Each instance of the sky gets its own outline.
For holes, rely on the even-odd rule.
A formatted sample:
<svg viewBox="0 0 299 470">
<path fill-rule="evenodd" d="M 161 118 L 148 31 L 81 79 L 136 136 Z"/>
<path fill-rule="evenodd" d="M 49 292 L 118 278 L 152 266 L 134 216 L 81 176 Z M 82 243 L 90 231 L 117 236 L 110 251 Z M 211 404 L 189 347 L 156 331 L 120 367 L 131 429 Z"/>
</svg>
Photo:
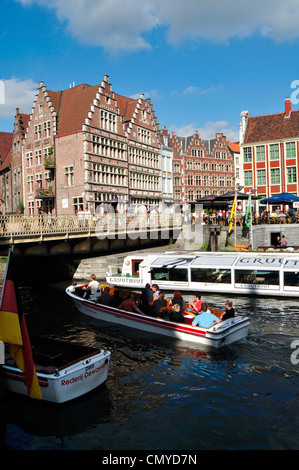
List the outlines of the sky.
<svg viewBox="0 0 299 470">
<path fill-rule="evenodd" d="M 203 139 L 213 138 L 216 132 L 223 132 L 230 141 L 239 141 L 240 112 L 248 110 L 252 116 L 283 112 L 285 98 L 290 96 L 293 110 L 299 109 L 299 1 L 293 0 L 147 0 L 0 0 L 1 17 L 0 40 L 0 132 L 12 132 L 16 107 L 23 113 L 30 113 L 41 80 L 49 90 L 63 90 L 82 83 L 93 85 L 99 84 L 107 73 L 113 91 L 119 94 L 136 98 L 142 93 L 150 99 L 160 128 L 165 125 L 169 131 L 181 136 L 189 136 L 197 129 Z"/>
</svg>

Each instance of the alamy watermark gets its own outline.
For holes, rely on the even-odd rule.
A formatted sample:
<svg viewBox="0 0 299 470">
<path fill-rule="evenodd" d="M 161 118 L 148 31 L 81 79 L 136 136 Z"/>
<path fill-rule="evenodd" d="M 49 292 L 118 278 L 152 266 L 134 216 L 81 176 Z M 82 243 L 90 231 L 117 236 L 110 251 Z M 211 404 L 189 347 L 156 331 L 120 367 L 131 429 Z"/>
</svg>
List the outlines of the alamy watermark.
<svg viewBox="0 0 299 470">
<path fill-rule="evenodd" d="M 298 104 L 299 102 L 299 80 L 293 80 L 291 83 L 290 87 L 295 90 L 291 94 L 290 100 L 291 99 L 292 104 Z"/>
<path fill-rule="evenodd" d="M 191 209 L 187 204 L 184 212 L 180 206 L 175 204 L 168 208 L 169 212 L 154 209 L 150 211 L 139 212 L 138 210 L 129 207 L 122 212 L 107 204 L 106 213 L 101 215 L 96 221 L 95 228 L 95 233 L 98 239 L 102 240 L 106 238 L 111 239 L 122 239 L 129 238 L 134 240 L 138 238 L 143 239 L 159 239 L 167 239 L 171 238 L 176 239 L 182 236 L 185 240 L 200 242 L 202 238 L 201 233 L 198 229 L 198 225 L 203 222 L 202 213 L 202 205 L 196 205 L 191 215 Z"/>
<path fill-rule="evenodd" d="M 5 104 L 5 85 L 3 80 L 0 80 L 0 104 Z"/>
<path fill-rule="evenodd" d="M 298 365 L 299 363 L 299 340 L 293 340 L 291 344 L 291 348 L 294 349 L 294 352 L 292 352 L 291 357 L 291 363 L 294 365 Z"/>
</svg>

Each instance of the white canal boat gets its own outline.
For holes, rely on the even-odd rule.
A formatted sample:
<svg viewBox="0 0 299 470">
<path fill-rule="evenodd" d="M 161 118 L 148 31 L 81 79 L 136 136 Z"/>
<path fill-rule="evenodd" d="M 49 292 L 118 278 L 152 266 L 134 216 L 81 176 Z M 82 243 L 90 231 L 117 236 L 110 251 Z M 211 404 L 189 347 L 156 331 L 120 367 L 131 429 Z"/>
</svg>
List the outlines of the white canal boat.
<svg viewBox="0 0 299 470">
<path fill-rule="evenodd" d="M 148 283 L 156 283 L 161 290 L 176 290 L 196 292 L 210 292 L 238 294 L 248 294 L 275 296 L 294 297 L 299 297 L 299 253 L 293 253 L 285 251 L 279 252 L 266 252 L 238 253 L 234 252 L 206 253 L 199 252 L 191 253 L 160 253 L 145 255 L 132 255 L 125 257 L 122 268 L 109 265 L 106 280 L 108 284 L 125 288 L 141 289 Z"/>
<path fill-rule="evenodd" d="M 31 336 L 32 355 L 41 392 L 42 400 L 55 403 L 64 403 L 82 396 L 92 391 L 104 383 L 107 378 L 110 360 L 110 353 L 105 349 L 103 350 L 67 342 L 59 341 Z M 24 373 L 18 368 L 8 352 L 7 351 L 4 365 L 2 365 L 2 372 L 5 379 L 7 390 L 13 392 L 23 395 L 27 395 L 27 388 L 24 382 Z"/>
<path fill-rule="evenodd" d="M 248 333 L 248 328 L 250 323 L 248 317 L 239 315 L 216 324 L 209 328 L 198 327 L 191 326 L 195 316 L 187 312 L 184 313 L 185 323 L 179 323 L 152 316 L 118 309 L 118 308 L 103 305 L 90 298 L 86 300 L 83 296 L 85 291 L 81 289 L 87 285 L 73 286 L 66 288 L 67 295 L 71 297 L 78 311 L 95 319 L 109 322 L 140 330 L 146 333 L 165 336 L 174 339 L 197 344 L 209 348 L 218 348 L 246 338 Z M 219 317 L 223 312 L 210 309 L 212 313 Z M 138 299 L 140 294 L 134 293 L 135 298 Z M 119 292 L 125 297 L 128 292 Z"/>
</svg>

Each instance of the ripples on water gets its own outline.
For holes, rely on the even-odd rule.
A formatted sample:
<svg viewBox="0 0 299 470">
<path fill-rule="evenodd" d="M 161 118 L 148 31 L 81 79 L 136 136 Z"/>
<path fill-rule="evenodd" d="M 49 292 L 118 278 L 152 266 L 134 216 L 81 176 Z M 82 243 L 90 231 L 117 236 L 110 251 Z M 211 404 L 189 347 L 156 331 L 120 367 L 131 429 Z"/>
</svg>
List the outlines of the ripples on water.
<svg viewBox="0 0 299 470">
<path fill-rule="evenodd" d="M 90 319 L 78 313 L 64 293 L 65 284 L 51 286 L 45 293 L 35 287 L 29 291 L 27 323 L 29 330 L 35 333 L 96 346 L 106 346 L 112 353 L 111 367 L 106 385 L 89 396 L 59 408 L 43 403 L 30 402 L 27 398 L 8 396 L 0 406 L 0 413 L 5 417 L 1 431 L 3 448 L 16 449 L 72 449 L 137 450 L 266 449 L 298 449 L 299 411 L 298 366 L 291 363 L 292 341 L 298 339 L 298 300 L 234 297 L 234 307 L 239 314 L 249 314 L 251 322 L 250 333 L 246 340 L 218 351 L 208 352 L 199 348 L 170 340 L 143 336 L 137 331 L 102 322 L 95 323 Z M 225 300 L 224 296 L 205 295 L 211 307 L 222 308 Z"/>
</svg>

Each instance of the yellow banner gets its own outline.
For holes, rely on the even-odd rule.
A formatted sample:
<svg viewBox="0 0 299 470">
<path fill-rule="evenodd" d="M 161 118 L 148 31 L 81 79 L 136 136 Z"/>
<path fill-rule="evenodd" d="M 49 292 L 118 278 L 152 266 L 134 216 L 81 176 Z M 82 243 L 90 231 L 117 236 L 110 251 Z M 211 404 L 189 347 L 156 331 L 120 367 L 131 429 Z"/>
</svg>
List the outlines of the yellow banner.
<svg viewBox="0 0 299 470">
<path fill-rule="evenodd" d="M 230 220 L 228 233 L 230 233 L 232 229 L 234 223 L 234 219 L 236 215 L 236 209 L 237 199 L 237 195 L 236 193 L 234 200 L 230 216 Z"/>
</svg>

